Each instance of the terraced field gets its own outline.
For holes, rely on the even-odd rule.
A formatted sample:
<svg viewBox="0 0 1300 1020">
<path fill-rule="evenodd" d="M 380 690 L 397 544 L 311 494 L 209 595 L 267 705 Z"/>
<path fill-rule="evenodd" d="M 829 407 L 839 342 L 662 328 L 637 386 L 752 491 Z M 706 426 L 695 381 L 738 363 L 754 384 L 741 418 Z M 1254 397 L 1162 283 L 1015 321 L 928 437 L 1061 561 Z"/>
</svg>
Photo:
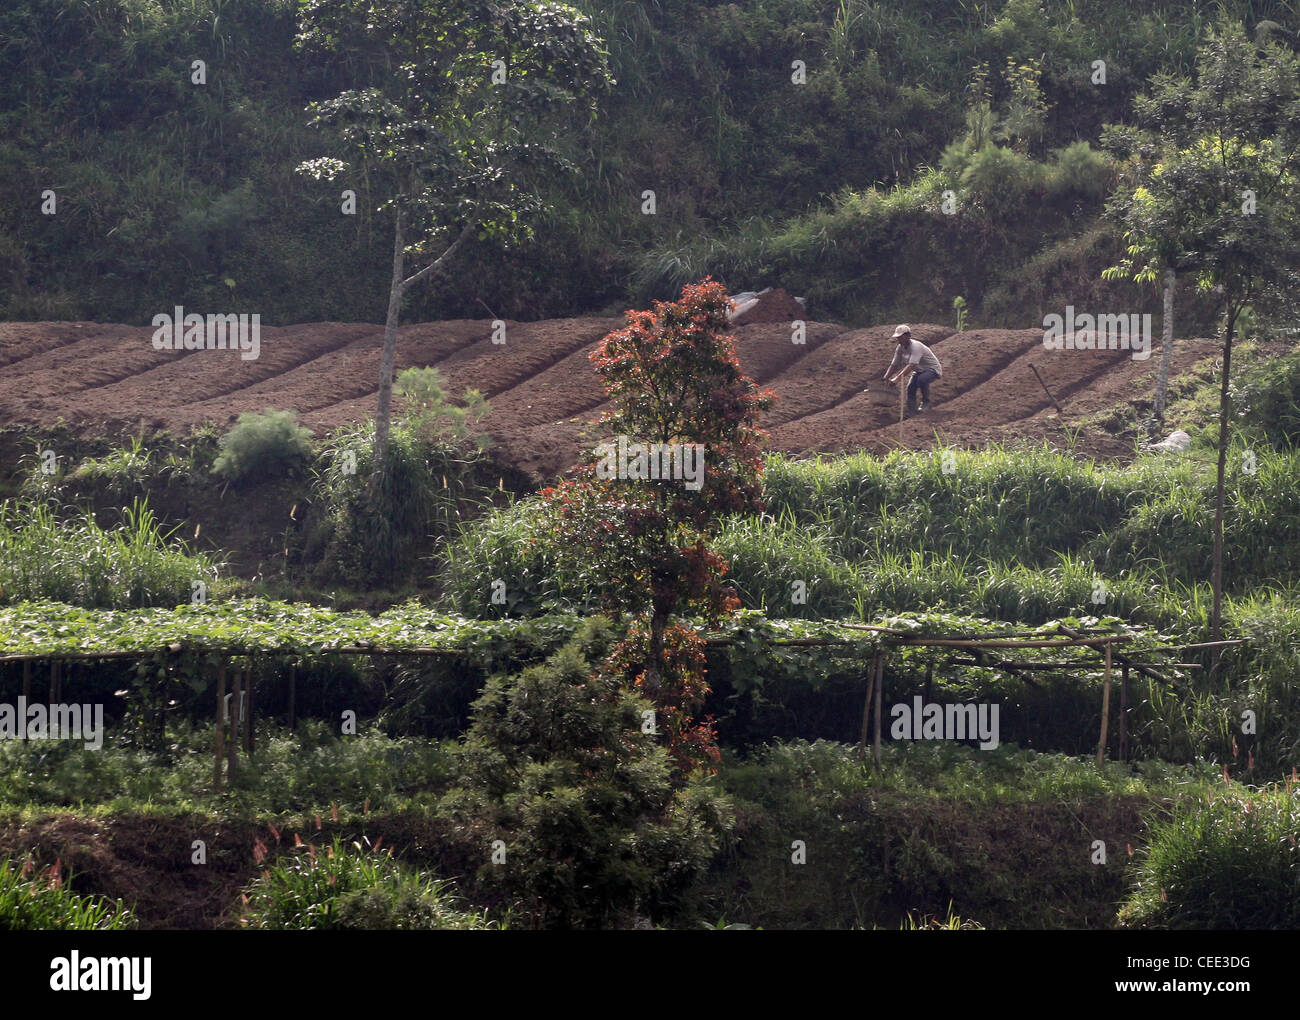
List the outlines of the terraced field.
<svg viewBox="0 0 1300 1020">
<path fill-rule="evenodd" d="M 734 327 L 738 354 L 745 370 L 781 398 L 765 419 L 774 449 L 794 453 L 921 448 L 941 441 L 963 446 L 1060 436 L 1072 422 L 1125 400 L 1149 398 L 1159 357 L 1136 361 L 1128 351 L 1045 350 L 1040 329 L 954 331 L 934 324 L 913 324 L 914 336 L 935 348 L 945 374 L 932 388 L 933 410 L 899 425 L 897 394 L 880 380 L 892 354 L 892 324 L 862 329 L 809 321 L 804 344 L 794 344 L 789 323 L 769 322 Z M 182 430 L 206 421 L 226 425 L 244 411 L 295 409 L 305 424 L 319 432 L 374 413 L 383 327 L 361 323 L 310 323 L 261 329 L 259 357 L 245 360 L 238 350 L 158 351 L 151 342 L 154 328 L 89 322 L 0 323 L 0 425 L 50 425 L 62 418 L 84 433 L 136 428 Z M 603 391 L 587 357 L 603 335 L 623 325 L 620 318 L 583 317 L 507 324 L 505 343 L 492 343 L 492 320 L 458 320 L 407 325 L 400 332 L 396 366 L 437 365 L 457 393 L 469 386 L 483 391 L 493 406 L 486 424 L 501 458 L 543 479 L 573 464 L 602 409 Z M 1217 349 L 1212 340 L 1186 340 L 1175 345 L 1174 374 Z M 1083 449 L 1103 457 L 1131 452 L 1127 444 L 1092 434 L 1083 441 Z M 1034 364 L 1065 412 L 1058 416 L 1030 368 Z"/>
</svg>

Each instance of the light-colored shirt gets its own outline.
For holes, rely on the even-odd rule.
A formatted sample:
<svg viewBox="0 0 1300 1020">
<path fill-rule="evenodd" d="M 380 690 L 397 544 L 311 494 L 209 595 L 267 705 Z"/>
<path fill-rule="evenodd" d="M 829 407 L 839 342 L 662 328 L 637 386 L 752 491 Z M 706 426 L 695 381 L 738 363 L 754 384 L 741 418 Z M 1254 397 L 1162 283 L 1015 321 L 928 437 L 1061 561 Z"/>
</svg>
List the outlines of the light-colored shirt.
<svg viewBox="0 0 1300 1020">
<path fill-rule="evenodd" d="M 942 376 L 942 370 L 940 362 L 929 347 L 912 338 L 905 352 L 901 345 L 897 345 L 894 356 L 886 375 L 893 375 L 895 371 L 908 364 L 917 366 L 917 370 L 933 370 L 938 378 Z"/>
</svg>

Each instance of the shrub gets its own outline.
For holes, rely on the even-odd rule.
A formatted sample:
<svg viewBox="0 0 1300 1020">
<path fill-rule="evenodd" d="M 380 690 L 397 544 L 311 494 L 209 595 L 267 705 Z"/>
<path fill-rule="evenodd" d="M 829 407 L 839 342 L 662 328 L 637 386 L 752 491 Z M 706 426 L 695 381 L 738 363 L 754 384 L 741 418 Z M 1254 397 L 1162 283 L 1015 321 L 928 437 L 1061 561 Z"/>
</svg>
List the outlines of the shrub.
<svg viewBox="0 0 1300 1020">
<path fill-rule="evenodd" d="M 694 884 L 704 873 L 717 850 L 719 832 L 730 825 L 726 804 L 698 777 L 675 790 L 672 765 L 660 735 L 642 730 L 651 703 L 592 665 L 610 653 L 615 636 L 608 622 L 597 617 L 546 662 L 513 676 L 492 677 L 473 707 L 473 721 L 460 750 L 459 787 L 445 796 L 440 809 L 453 822 L 455 838 L 479 858 L 496 839 L 507 844 L 504 864 L 484 863 L 478 879 L 530 913 L 536 926 L 598 928 L 630 924 L 638 912 L 659 920 L 689 915 Z"/>
<path fill-rule="evenodd" d="M 1136 888 L 1119 913 L 1121 922 L 1127 926 L 1168 929 L 1293 929 L 1300 925 L 1300 805 L 1290 790 L 1275 789 L 1253 794 L 1226 794 L 1177 806 L 1170 817 L 1154 823 L 1140 863 Z"/>
<path fill-rule="evenodd" d="M 973 193 L 993 212 L 1009 210 L 1020 204 L 1028 193 L 1039 184 L 1043 173 L 1042 167 L 1029 158 L 1010 149 L 989 143 L 972 155 L 961 175 L 961 184 Z"/>
<path fill-rule="evenodd" d="M 1293 350 L 1283 356 L 1269 360 L 1234 387 L 1233 401 L 1244 424 L 1263 433 L 1274 445 L 1288 447 L 1300 446 L 1300 351 Z"/>
<path fill-rule="evenodd" d="M 446 534 L 459 519 L 462 505 L 477 498 L 476 470 L 480 460 L 478 451 L 437 445 L 408 425 L 398 423 L 390 433 L 387 466 L 373 493 L 369 489 L 374 441 L 374 422 L 370 421 L 333 432 L 323 451 L 313 494 L 322 508 L 322 527 L 317 539 L 325 545 L 322 557 L 328 573 L 357 584 L 387 583 L 409 576 L 422 554 L 428 555 L 431 535 Z"/>
<path fill-rule="evenodd" d="M 274 930 L 343 929 L 385 930 L 480 929 L 494 927 L 482 916 L 457 907 L 448 883 L 401 867 L 389 855 L 363 848 L 359 841 L 346 848 L 336 836 L 332 845 L 318 852 L 313 845 L 298 848 L 274 863 L 247 887 L 248 905 L 242 921 L 249 927 Z"/>
<path fill-rule="evenodd" d="M 213 465 L 213 472 L 233 482 L 292 469 L 307 460 L 311 453 L 309 429 L 296 425 L 296 412 L 269 410 L 260 414 L 245 412 L 240 415 L 237 423 L 219 442 L 220 452 Z"/>
<path fill-rule="evenodd" d="M 100 898 L 75 894 L 67 888 L 58 863 L 39 872 L 34 872 L 32 860 L 28 857 L 20 868 L 10 859 L 0 861 L 0 930 L 10 931 L 29 930 L 120 930 L 134 926 L 133 914 L 119 900 L 111 904 Z"/>
<path fill-rule="evenodd" d="M 463 395 L 463 406 L 455 405 L 447 399 L 441 374 L 436 367 L 409 367 L 399 374 L 394 382 L 394 394 L 400 403 L 402 418 L 411 430 L 431 446 L 481 453 L 491 445 L 490 437 L 473 432 L 490 411 L 490 406 L 479 390 L 468 388 Z"/>
<path fill-rule="evenodd" d="M 1057 151 L 1055 155 L 1055 162 L 1047 172 L 1047 183 L 1050 191 L 1095 199 L 1099 199 L 1107 194 L 1112 176 L 1111 166 L 1105 154 L 1095 150 L 1085 141 L 1078 141 Z"/>
</svg>

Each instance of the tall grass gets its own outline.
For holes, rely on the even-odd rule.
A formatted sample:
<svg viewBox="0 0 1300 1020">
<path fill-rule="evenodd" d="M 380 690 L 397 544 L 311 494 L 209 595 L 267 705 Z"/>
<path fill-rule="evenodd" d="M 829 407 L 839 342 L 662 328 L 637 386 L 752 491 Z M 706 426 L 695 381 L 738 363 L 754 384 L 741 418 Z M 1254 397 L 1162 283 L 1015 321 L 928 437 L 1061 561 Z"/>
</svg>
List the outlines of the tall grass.
<svg viewBox="0 0 1300 1020">
<path fill-rule="evenodd" d="M 460 520 L 462 507 L 483 501 L 484 491 L 475 473 L 482 461 L 481 451 L 436 443 L 405 424 L 397 424 L 390 433 L 387 467 L 372 495 L 369 490 L 374 444 L 374 422 L 339 429 L 328 438 L 316 471 L 315 496 L 323 507 L 323 524 L 315 540 L 323 546 L 327 571 L 353 582 L 382 583 L 408 579 L 422 556 L 431 557 Z"/>
<path fill-rule="evenodd" d="M 1290 789 L 1273 788 L 1255 793 L 1228 793 L 1177 806 L 1170 816 L 1151 825 L 1149 843 L 1142 851 L 1136 887 L 1119 914 L 1126 926 L 1191 930 L 1294 929 L 1300 922 L 1300 804 Z"/>
<path fill-rule="evenodd" d="M 194 582 L 201 581 L 210 588 L 218 577 L 218 565 L 204 554 L 189 550 L 183 542 L 172 541 L 173 531 L 164 531 L 146 501 L 137 498 L 129 508 L 124 508 L 120 525 L 103 529 L 90 513 L 62 521 L 48 503 L 6 500 L 0 504 L 0 603 L 47 599 L 93 608 L 117 609 L 177 605 L 191 601 Z"/>
<path fill-rule="evenodd" d="M 133 913 L 118 900 L 111 904 L 97 897 L 77 895 L 68 888 L 57 864 L 36 872 L 30 858 L 20 866 L 10 859 L 0 860 L 0 930 L 10 931 L 33 930 L 119 930 L 134 926 Z"/>
<path fill-rule="evenodd" d="M 359 842 L 345 847 L 338 838 L 318 851 L 314 846 L 300 848 L 275 861 L 248 889 L 248 905 L 243 921 L 252 928 L 283 930 L 384 930 L 481 929 L 495 927 L 484 916 L 457 908 L 449 882 L 404 868 L 387 855 L 363 847 Z"/>
</svg>

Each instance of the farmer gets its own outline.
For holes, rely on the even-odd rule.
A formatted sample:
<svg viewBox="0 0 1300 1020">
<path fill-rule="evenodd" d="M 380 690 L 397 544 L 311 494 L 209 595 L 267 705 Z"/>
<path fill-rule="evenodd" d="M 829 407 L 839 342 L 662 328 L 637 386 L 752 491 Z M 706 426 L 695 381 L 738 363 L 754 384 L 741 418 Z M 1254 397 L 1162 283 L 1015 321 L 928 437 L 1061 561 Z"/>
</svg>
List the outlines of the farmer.
<svg viewBox="0 0 1300 1020">
<path fill-rule="evenodd" d="M 941 364 L 928 346 L 912 339 L 909 325 L 901 324 L 895 330 L 892 337 L 898 343 L 893 359 L 884 376 L 885 380 L 892 385 L 898 385 L 904 373 L 910 371 L 911 376 L 907 389 L 907 413 L 912 414 L 917 412 L 916 393 L 919 388 L 921 395 L 920 412 L 930 408 L 929 384 L 942 376 Z"/>
</svg>

